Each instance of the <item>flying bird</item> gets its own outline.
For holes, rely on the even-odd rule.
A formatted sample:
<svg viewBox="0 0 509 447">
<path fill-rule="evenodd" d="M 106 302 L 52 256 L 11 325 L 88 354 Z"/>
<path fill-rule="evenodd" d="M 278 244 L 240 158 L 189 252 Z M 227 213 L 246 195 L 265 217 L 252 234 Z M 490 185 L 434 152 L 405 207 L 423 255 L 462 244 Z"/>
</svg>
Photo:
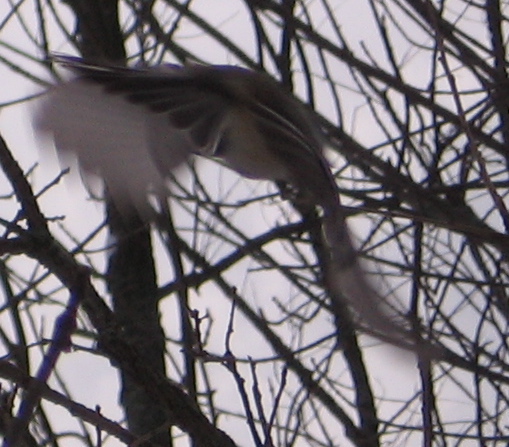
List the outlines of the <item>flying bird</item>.
<svg viewBox="0 0 509 447">
<path fill-rule="evenodd" d="M 133 68 L 89 63 L 75 57 L 59 57 L 55 60 L 72 71 L 73 78 L 52 88 L 37 107 L 34 120 L 37 130 L 52 134 L 57 151 L 75 153 L 84 171 L 102 177 L 114 200 L 142 208 L 151 189 L 163 188 L 167 177 L 192 154 L 217 160 L 247 178 L 269 180 L 288 186 L 320 210 L 323 232 L 329 254 L 324 271 L 325 283 L 331 292 L 332 307 L 349 305 L 373 332 L 395 344 L 404 344 L 403 329 L 397 325 L 383 308 L 382 299 L 375 291 L 362 268 L 350 236 L 334 178 L 323 153 L 326 141 L 321 129 L 308 109 L 267 74 L 233 66 L 169 65 L 147 68 Z"/>
</svg>

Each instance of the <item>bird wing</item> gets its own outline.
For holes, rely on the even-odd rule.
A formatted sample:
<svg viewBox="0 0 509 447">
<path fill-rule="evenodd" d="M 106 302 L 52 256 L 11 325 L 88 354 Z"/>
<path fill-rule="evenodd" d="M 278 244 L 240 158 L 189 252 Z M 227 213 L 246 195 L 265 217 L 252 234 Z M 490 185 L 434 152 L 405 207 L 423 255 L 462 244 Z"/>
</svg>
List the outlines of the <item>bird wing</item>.
<svg viewBox="0 0 509 447">
<path fill-rule="evenodd" d="M 206 66 L 195 64 L 185 66 L 165 65 L 155 68 L 131 68 L 94 65 L 72 57 L 58 58 L 60 63 L 72 69 L 78 76 L 73 82 L 98 84 L 111 96 L 121 97 L 131 104 L 142 106 L 160 119 L 162 125 L 166 119 L 167 129 L 151 133 L 153 140 L 149 147 L 156 164 L 164 174 L 174 169 L 174 150 L 165 143 L 166 137 L 173 144 L 173 133 L 187 138 L 186 151 L 218 159 L 246 177 L 284 181 L 293 184 L 298 190 L 311 190 L 315 199 L 322 200 L 327 196 L 329 202 L 337 200 L 336 187 L 327 163 L 322 154 L 322 144 L 310 115 L 298 101 L 267 75 L 233 66 Z M 291 174 L 293 166 L 306 166 L 306 176 Z"/>
<path fill-rule="evenodd" d="M 207 87 L 205 82 L 200 83 L 182 66 L 169 64 L 160 66 L 156 68 L 129 68 L 118 66 L 106 66 L 96 65 L 84 62 L 80 59 L 66 56 L 57 58 L 59 62 L 73 71 L 77 76 L 76 82 L 92 82 L 103 87 L 103 91 L 114 96 L 120 96 L 130 103 L 143 107 L 154 114 L 164 114 L 169 128 L 183 131 L 189 138 L 189 143 L 192 147 L 192 152 L 205 155 L 213 152 L 221 129 L 221 124 L 228 109 L 228 98 Z"/>
</svg>

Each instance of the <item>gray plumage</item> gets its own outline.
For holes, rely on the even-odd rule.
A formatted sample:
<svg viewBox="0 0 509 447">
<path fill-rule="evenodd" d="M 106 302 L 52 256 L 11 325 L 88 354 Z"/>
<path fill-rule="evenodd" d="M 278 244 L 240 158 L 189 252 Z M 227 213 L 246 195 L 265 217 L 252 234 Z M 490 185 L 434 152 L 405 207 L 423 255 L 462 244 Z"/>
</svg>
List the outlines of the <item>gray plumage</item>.
<svg viewBox="0 0 509 447">
<path fill-rule="evenodd" d="M 246 177 L 282 182 L 309 196 L 311 201 L 322 210 L 323 231 L 330 251 L 330 257 L 325 268 L 325 283 L 332 292 L 333 306 L 345 306 L 344 297 L 372 329 L 390 340 L 402 332 L 381 309 L 381 298 L 374 292 L 361 268 L 350 237 L 333 177 L 323 154 L 324 138 L 319 127 L 304 106 L 267 75 L 236 67 L 191 65 L 187 66 L 168 65 L 155 68 L 128 68 L 88 64 L 78 59 L 65 57 L 58 60 L 74 72 L 74 78 L 52 89 L 41 102 L 35 114 L 35 124 L 40 131 L 52 133 L 57 150 L 75 152 L 84 171 L 102 176 L 114 200 L 129 202 L 142 208 L 149 189 L 164 188 L 165 177 L 193 153 L 218 160 Z"/>
</svg>

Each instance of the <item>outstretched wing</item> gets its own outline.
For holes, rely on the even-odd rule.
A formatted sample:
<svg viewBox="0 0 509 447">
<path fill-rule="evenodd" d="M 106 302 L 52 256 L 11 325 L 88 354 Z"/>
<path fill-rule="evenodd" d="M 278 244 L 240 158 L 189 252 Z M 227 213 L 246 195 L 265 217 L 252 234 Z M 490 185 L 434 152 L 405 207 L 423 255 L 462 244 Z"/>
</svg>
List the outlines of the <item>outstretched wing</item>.
<svg viewBox="0 0 509 447">
<path fill-rule="evenodd" d="M 233 66 L 165 65 L 154 68 L 130 68 L 89 64 L 77 58 L 64 57 L 57 60 L 71 69 L 78 75 L 71 83 L 83 85 L 91 84 L 100 85 L 107 95 L 140 107 L 161 126 L 155 129 L 151 126 L 148 133 L 150 140 L 149 149 L 155 163 L 164 174 L 171 170 L 180 159 L 175 157 L 174 134 L 185 138 L 185 150 L 182 155 L 190 152 L 218 159 L 243 175 L 254 178 L 285 181 L 293 184 L 299 189 L 311 191 L 315 199 L 336 201 L 336 188 L 327 164 L 322 155 L 322 144 L 311 117 L 300 103 L 267 75 Z M 293 175 L 293 167 L 306 166 L 305 175 Z M 103 103 L 94 99 L 94 104 L 97 108 Z"/>
<path fill-rule="evenodd" d="M 213 152 L 221 130 L 221 124 L 229 110 L 228 97 L 220 91 L 208 88 L 206 81 L 201 81 L 191 74 L 187 67 L 169 64 L 153 68 L 130 68 L 111 66 L 103 66 L 86 63 L 77 58 L 67 57 L 61 57 L 57 60 L 63 65 L 68 67 L 78 75 L 74 82 L 92 82 L 103 87 L 106 93 L 120 96 L 130 103 L 144 107 L 154 114 L 164 114 L 168 125 L 168 130 L 173 129 L 184 131 L 189 137 L 194 152 L 206 155 Z"/>
</svg>

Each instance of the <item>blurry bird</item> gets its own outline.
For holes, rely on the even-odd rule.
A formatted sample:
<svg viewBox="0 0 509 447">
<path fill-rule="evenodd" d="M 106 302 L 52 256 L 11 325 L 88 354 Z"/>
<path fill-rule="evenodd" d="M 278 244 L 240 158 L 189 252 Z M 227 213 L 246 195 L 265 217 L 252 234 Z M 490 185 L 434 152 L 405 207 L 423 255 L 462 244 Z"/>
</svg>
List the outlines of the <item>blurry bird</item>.
<svg viewBox="0 0 509 447">
<path fill-rule="evenodd" d="M 303 105 L 266 74 L 232 66 L 168 65 L 152 68 L 131 68 L 97 65 L 70 57 L 58 57 L 57 61 L 75 72 L 71 80 L 51 89 L 38 106 L 35 116 L 36 129 L 52 134 L 57 150 L 75 152 L 85 172 L 96 174 L 103 178 L 114 200 L 142 207 L 150 188 L 163 188 L 166 177 L 193 153 L 217 160 L 246 177 L 269 180 L 288 185 L 321 210 L 322 228 L 329 251 L 325 275 L 327 285 L 332 291 L 333 306 L 344 306 L 347 302 L 372 330 L 393 343 L 401 344 L 401 330 L 382 309 L 381 298 L 374 291 L 360 265 L 346 225 L 335 182 L 323 153 L 325 139 L 313 117 Z"/>
</svg>

